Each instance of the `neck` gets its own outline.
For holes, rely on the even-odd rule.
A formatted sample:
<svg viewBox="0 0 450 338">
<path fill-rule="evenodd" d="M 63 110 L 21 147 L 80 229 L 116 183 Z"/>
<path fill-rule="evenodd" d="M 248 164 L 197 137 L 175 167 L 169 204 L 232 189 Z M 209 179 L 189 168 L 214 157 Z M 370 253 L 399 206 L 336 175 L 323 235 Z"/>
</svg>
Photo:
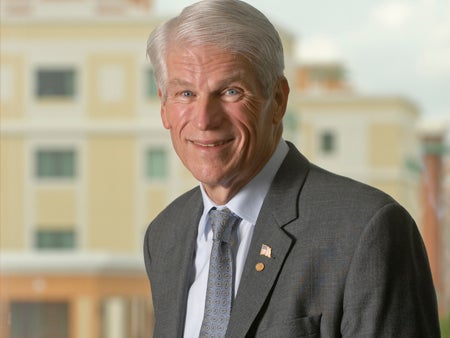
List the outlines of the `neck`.
<svg viewBox="0 0 450 338">
<path fill-rule="evenodd" d="M 211 201 L 217 205 L 224 205 L 228 203 L 235 195 L 259 173 L 270 160 L 274 153 L 277 147 L 278 141 L 274 146 L 269 156 L 250 172 L 240 172 L 236 175 L 225 182 L 221 182 L 216 184 L 209 184 L 205 182 L 202 182 L 203 189 L 206 193 Z"/>
<path fill-rule="evenodd" d="M 239 191 L 244 185 L 245 187 L 246 182 L 243 182 L 239 185 L 233 184 L 229 186 L 217 185 L 210 185 L 202 183 L 204 189 L 206 193 L 211 200 L 215 204 L 219 206 L 224 205 L 230 201 Z"/>
</svg>

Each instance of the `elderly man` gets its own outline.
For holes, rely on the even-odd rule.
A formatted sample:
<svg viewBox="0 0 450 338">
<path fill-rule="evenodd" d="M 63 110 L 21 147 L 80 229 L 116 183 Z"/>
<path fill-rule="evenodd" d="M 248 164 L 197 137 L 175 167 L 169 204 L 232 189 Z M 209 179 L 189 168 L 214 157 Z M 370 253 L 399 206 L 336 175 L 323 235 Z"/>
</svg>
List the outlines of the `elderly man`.
<svg viewBox="0 0 450 338">
<path fill-rule="evenodd" d="M 284 74 L 283 48 L 278 33 L 264 15 L 246 3 L 236 0 L 206 0 L 185 8 L 180 15 L 159 26 L 150 36 L 147 48 L 159 90 L 162 124 L 169 130 L 174 148 L 180 159 L 200 184 L 171 203 L 149 226 L 144 243 L 145 264 L 151 284 L 155 316 L 155 337 L 439 337 L 435 292 L 425 250 L 415 223 L 404 209 L 389 196 L 373 188 L 326 171 L 312 164 L 291 144 L 282 139 L 282 121 L 288 100 L 289 86 Z"/>
</svg>

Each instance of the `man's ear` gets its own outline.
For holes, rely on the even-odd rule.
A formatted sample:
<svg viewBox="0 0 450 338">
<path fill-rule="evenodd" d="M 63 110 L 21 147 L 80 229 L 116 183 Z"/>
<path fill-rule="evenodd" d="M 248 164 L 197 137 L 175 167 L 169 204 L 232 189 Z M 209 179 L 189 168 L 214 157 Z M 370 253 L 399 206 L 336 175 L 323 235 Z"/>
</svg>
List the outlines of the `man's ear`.
<svg viewBox="0 0 450 338">
<path fill-rule="evenodd" d="M 275 86 L 274 97 L 274 102 L 273 123 L 276 124 L 280 123 L 286 111 L 289 93 L 290 91 L 289 85 L 287 80 L 284 76 L 280 77 L 280 78 Z"/>
<path fill-rule="evenodd" d="M 170 129 L 170 124 L 167 117 L 166 102 L 166 100 L 162 93 L 160 89 L 158 87 L 158 96 L 160 100 L 160 113 L 163 126 L 167 129 Z"/>
</svg>

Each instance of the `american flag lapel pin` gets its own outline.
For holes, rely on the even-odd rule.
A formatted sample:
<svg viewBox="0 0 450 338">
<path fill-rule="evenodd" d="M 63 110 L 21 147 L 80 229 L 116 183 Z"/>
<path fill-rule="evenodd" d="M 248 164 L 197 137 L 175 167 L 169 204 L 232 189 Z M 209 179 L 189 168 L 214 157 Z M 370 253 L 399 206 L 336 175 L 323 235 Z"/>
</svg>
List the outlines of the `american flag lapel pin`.
<svg viewBox="0 0 450 338">
<path fill-rule="evenodd" d="M 271 258 L 271 254 L 272 248 L 269 246 L 265 244 L 264 245 L 263 243 L 260 251 L 260 255 L 265 256 L 269 258 Z"/>
</svg>

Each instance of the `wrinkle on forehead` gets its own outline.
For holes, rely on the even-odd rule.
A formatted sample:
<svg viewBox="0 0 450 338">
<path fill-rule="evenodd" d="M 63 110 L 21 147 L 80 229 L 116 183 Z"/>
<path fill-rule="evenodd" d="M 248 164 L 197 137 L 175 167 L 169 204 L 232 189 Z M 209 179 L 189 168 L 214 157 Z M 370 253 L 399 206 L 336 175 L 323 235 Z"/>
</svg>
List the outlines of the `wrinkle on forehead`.
<svg viewBox="0 0 450 338">
<path fill-rule="evenodd" d="M 245 57 L 227 51 L 210 45 L 201 45 L 197 46 L 175 46 L 169 49 L 167 54 L 168 68 L 168 80 L 167 84 L 170 86 L 185 86 L 194 85 L 189 81 L 193 80 L 201 82 L 208 82 L 208 74 L 214 74 L 218 71 L 224 73 L 222 79 L 216 82 L 216 86 L 225 86 L 231 83 L 245 83 L 249 73 L 255 74 L 255 70 Z M 180 78 L 176 76 L 171 78 L 171 66 L 176 65 L 185 70 L 188 74 L 194 75 L 191 80 L 184 78 Z M 224 60 L 221 62 L 216 62 L 219 60 Z M 262 83 L 259 84 L 262 89 Z"/>
<path fill-rule="evenodd" d="M 212 63 L 216 61 L 218 57 L 222 56 L 226 56 L 226 62 L 238 62 L 240 61 L 245 62 L 246 59 L 242 56 L 231 53 L 225 50 L 219 49 L 217 47 L 205 45 L 206 46 L 199 46 L 181 47 L 179 46 L 168 49 L 167 58 L 179 64 L 182 64 L 200 66 L 202 70 L 208 67 Z"/>
</svg>

